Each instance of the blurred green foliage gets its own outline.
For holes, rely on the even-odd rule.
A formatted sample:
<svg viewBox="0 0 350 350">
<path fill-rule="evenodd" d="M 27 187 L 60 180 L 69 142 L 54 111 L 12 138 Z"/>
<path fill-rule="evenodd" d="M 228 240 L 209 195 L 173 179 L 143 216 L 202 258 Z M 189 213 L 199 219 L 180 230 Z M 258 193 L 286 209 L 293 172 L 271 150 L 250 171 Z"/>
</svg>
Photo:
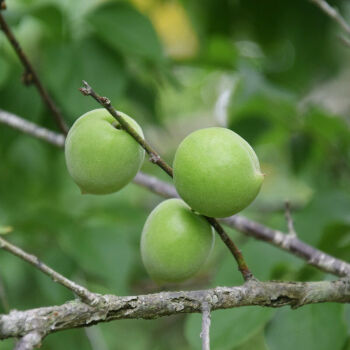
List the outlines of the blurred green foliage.
<svg viewBox="0 0 350 350">
<path fill-rule="evenodd" d="M 220 125 L 231 128 L 249 141 L 259 156 L 266 179 L 262 192 L 244 214 L 265 224 L 284 230 L 283 202 L 289 198 L 294 209 L 295 225 L 301 239 L 344 260 L 350 259 L 350 162 L 349 99 L 344 91 L 349 91 L 349 51 L 337 41 L 337 26 L 308 1 L 211 0 L 171 2 L 159 0 L 109 1 L 87 0 L 10 0 L 5 15 L 50 92 L 70 124 L 83 113 L 98 106 L 94 101 L 81 95 L 78 90 L 82 79 L 86 80 L 100 93 L 109 97 L 115 106 L 133 116 L 143 127 L 146 136 L 170 162 L 180 141 L 193 130 L 207 126 Z M 122 295 L 153 292 L 160 289 L 148 277 L 142 265 L 139 252 L 139 240 L 143 224 L 149 212 L 162 199 L 132 184 L 116 194 L 105 196 L 82 195 L 67 174 L 62 151 L 4 126 L 0 126 L 0 226 L 11 226 L 15 229 L 7 237 L 67 276 L 96 291 Z M 227 349 L 327 349 L 338 350 L 350 348 L 348 339 L 349 311 L 344 306 L 327 304 L 305 307 L 296 311 L 285 309 L 277 311 L 253 307 L 213 312 L 211 334 L 212 345 L 216 350 Z M 190 315 L 150 321 L 120 321 L 96 326 L 87 330 L 73 330 L 51 335 L 44 342 L 42 349 L 78 348 L 83 349 L 200 349 L 200 316 Z M 72 294 L 18 259 L 0 251 L 0 276 L 10 308 L 25 309 L 64 302 L 72 298 Z M 26 88 L 21 83 L 22 68 L 4 36 L 0 34 L 0 107 L 51 129 L 56 127 L 33 87 Z M 249 239 L 230 229 L 252 269 L 259 279 L 319 280 L 331 278 L 294 257 L 262 242 Z M 172 289 L 190 289 L 242 283 L 232 258 L 218 239 L 214 253 L 198 276 L 186 284 L 166 287 Z M 147 161 L 142 169 L 165 180 L 166 176 Z M 339 6 L 346 17 L 350 9 L 343 0 L 329 2 Z M 0 344 L 1 349 L 11 349 L 13 339 Z M 5 312 L 4 305 L 0 303 L 0 313 Z"/>
</svg>

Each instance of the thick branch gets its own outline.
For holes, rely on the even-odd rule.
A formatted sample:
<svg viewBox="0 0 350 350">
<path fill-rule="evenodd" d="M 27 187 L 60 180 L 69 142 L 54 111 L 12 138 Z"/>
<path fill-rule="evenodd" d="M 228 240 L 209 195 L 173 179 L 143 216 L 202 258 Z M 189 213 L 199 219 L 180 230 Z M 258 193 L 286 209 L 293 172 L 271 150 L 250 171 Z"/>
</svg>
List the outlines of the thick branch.
<svg viewBox="0 0 350 350">
<path fill-rule="evenodd" d="M 84 86 L 79 90 L 86 96 L 90 96 L 96 100 L 101 105 L 118 121 L 122 128 L 134 138 L 150 156 L 150 161 L 157 165 L 167 173 L 171 177 L 173 177 L 173 170 L 149 144 L 146 140 L 141 137 L 137 132 L 122 116 L 112 105 L 108 98 L 99 96 L 86 81 L 82 81 Z M 239 271 L 240 271 L 244 280 L 246 281 L 254 277 L 249 269 L 241 252 L 225 231 L 218 221 L 214 218 L 203 216 L 212 226 L 233 255 L 237 263 Z"/>
<path fill-rule="evenodd" d="M 24 81 L 27 85 L 33 83 L 36 87 L 43 101 L 51 112 L 59 129 L 66 135 L 68 131 L 68 128 L 66 124 L 62 115 L 40 80 L 38 75 L 14 35 L 3 16 L 0 7 L 0 27 L 4 33 L 17 55 L 25 69 L 24 76 Z"/>
<path fill-rule="evenodd" d="M 327 254 L 305 243 L 299 239 L 291 237 L 287 234 L 281 231 L 270 228 L 240 215 L 236 215 L 220 220 L 220 221 L 244 234 L 269 243 L 303 259 L 309 264 L 326 272 L 339 276 L 350 276 L 350 264 Z M 64 136 L 53 132 L 29 122 L 19 117 L 4 111 L 0 111 L 0 121 L 5 123 L 12 127 L 44 140 L 59 147 L 64 147 Z M 160 180 L 155 177 L 139 172 L 134 179 L 133 182 L 141 186 L 146 188 L 159 195 L 166 198 L 179 197 L 174 187 L 170 184 Z"/>
<path fill-rule="evenodd" d="M 35 256 L 27 253 L 18 247 L 10 243 L 4 239 L 0 235 L 0 248 L 1 248 L 29 263 L 50 277 L 56 282 L 69 289 L 78 296 L 85 302 L 93 305 L 98 303 L 99 298 L 96 294 L 92 293 L 84 287 L 81 286 L 70 280 L 54 270 L 42 262 Z"/>
<path fill-rule="evenodd" d="M 336 281 L 308 282 L 304 283 L 286 282 L 260 282 L 252 280 L 239 287 L 219 287 L 207 290 L 174 292 L 164 292 L 146 295 L 120 297 L 112 295 L 105 295 L 101 297 L 105 300 L 104 307 L 96 307 L 90 306 L 78 300 L 71 301 L 59 306 L 45 307 L 24 311 L 13 310 L 10 314 L 0 316 L 0 340 L 12 337 L 19 337 L 34 332 L 47 335 L 51 333 L 68 329 L 93 325 L 98 323 L 121 319 L 153 319 L 166 316 L 184 313 L 201 313 L 203 302 L 207 303 L 211 310 L 225 309 L 244 306 L 258 305 L 268 307 L 281 307 L 287 305 L 296 308 L 307 304 L 329 302 L 350 303 L 350 283 L 348 279 L 341 279 Z"/>
</svg>

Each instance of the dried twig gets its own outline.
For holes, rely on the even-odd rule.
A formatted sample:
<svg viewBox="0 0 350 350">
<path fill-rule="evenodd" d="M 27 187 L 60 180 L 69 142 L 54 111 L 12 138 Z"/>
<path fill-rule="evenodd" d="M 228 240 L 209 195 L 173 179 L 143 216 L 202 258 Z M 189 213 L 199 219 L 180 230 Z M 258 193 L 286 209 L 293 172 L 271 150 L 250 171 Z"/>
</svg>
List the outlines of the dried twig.
<svg viewBox="0 0 350 350">
<path fill-rule="evenodd" d="M 58 108 L 44 87 L 37 73 L 24 52 L 21 47 L 7 23 L 2 13 L 0 7 L 0 27 L 15 51 L 17 55 L 25 69 L 25 72 L 23 77 L 26 85 L 33 83 L 36 87 L 43 101 L 51 112 L 59 129 L 66 135 L 68 131 L 68 128 Z"/>
<path fill-rule="evenodd" d="M 101 300 L 98 295 L 92 293 L 84 287 L 81 286 L 65 277 L 48 266 L 42 262 L 35 256 L 27 253 L 18 247 L 10 243 L 6 240 L 0 236 L 0 248 L 1 248 L 29 263 L 50 277 L 53 281 L 58 283 L 67 288 L 73 292 L 85 302 L 91 305 L 95 305 Z"/>
<path fill-rule="evenodd" d="M 134 128 L 130 126 L 112 105 L 108 98 L 99 96 L 86 81 L 83 81 L 83 87 L 79 90 L 86 96 L 91 96 L 100 104 L 120 123 L 121 127 L 133 137 L 145 150 L 149 154 L 151 162 L 157 165 L 167 173 L 171 177 L 173 177 L 173 170 L 161 157 L 149 144 L 149 143 L 138 134 Z M 241 252 L 216 219 L 205 216 L 204 217 L 212 226 L 233 255 L 238 265 L 238 268 L 241 273 L 244 280 L 246 281 L 254 277 L 249 269 Z"/>
<path fill-rule="evenodd" d="M 266 242 L 290 253 L 304 260 L 311 265 L 326 272 L 339 276 L 350 276 L 350 264 L 327 254 L 305 243 L 296 237 L 292 239 L 284 232 L 270 228 L 240 215 L 235 215 L 224 219 L 220 219 L 221 222 L 231 227 L 244 234 Z M 62 148 L 64 144 L 64 136 L 56 133 L 32 123 L 29 124 L 30 128 L 27 127 L 28 122 L 19 117 L 4 111 L 0 111 L 0 122 L 4 122 L 8 125 L 54 145 Z M 134 179 L 133 182 L 163 197 L 170 198 L 179 196 L 174 187 L 170 184 L 160 180 L 155 177 L 139 172 Z"/>
</svg>

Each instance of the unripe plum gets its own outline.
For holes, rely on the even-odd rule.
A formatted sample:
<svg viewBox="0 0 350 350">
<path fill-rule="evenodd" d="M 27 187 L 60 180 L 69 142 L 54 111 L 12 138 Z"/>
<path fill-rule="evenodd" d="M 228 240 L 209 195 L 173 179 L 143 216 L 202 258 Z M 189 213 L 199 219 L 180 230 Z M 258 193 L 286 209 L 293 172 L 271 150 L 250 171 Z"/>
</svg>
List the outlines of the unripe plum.
<svg viewBox="0 0 350 350">
<path fill-rule="evenodd" d="M 147 219 L 143 229 L 141 240 L 141 253 L 143 262 L 148 273 L 157 283 L 168 282 L 179 282 L 187 279 L 197 273 L 208 257 L 213 246 L 214 240 L 214 235 L 211 225 L 202 217 L 195 213 L 180 199 L 169 199 L 159 204 L 151 213 Z"/>
<path fill-rule="evenodd" d="M 237 213 L 249 205 L 256 197 L 262 184 L 264 176 L 261 172 L 258 159 L 253 149 L 244 139 L 234 132 L 225 128 L 214 127 L 198 130 L 192 133 L 183 140 L 176 152 L 173 165 L 175 186 L 182 199 L 193 209 L 204 215 L 212 217 L 226 217 Z"/>
<path fill-rule="evenodd" d="M 106 194 L 118 191 L 131 181 L 139 170 L 143 162 L 145 153 L 141 146 L 124 130 L 117 128 L 119 124 L 114 117 L 110 115 L 108 111 L 104 109 L 96 109 L 86 113 L 77 119 L 69 131 L 65 145 L 65 155 L 67 167 L 70 174 L 83 193 L 98 194 Z M 132 118 L 121 112 L 119 112 L 126 121 L 143 137 L 143 133 L 140 127 Z"/>
</svg>

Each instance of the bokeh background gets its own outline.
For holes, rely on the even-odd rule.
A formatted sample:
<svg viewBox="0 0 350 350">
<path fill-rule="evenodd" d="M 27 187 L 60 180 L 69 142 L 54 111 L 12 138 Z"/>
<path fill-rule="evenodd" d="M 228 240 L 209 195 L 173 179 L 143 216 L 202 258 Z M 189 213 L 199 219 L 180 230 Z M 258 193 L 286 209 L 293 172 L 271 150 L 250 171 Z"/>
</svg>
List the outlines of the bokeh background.
<svg viewBox="0 0 350 350">
<path fill-rule="evenodd" d="M 142 125 L 145 135 L 170 163 L 177 146 L 186 135 L 199 128 L 218 125 L 230 128 L 248 140 L 257 151 L 266 178 L 261 194 L 243 214 L 274 228 L 286 230 L 283 202 L 288 199 L 292 204 L 296 228 L 301 239 L 338 257 L 350 261 L 350 97 L 350 50 L 338 41 L 339 28 L 308 0 L 201 0 L 166 1 L 158 0 L 106 1 L 90 0 L 8 0 L 5 16 L 70 125 L 83 113 L 98 106 L 93 100 L 82 96 L 78 90 L 84 78 L 101 94 L 109 97 L 115 106 L 133 117 Z M 36 255 L 63 274 L 97 292 L 124 295 L 160 291 L 159 287 L 149 279 L 142 265 L 139 252 L 140 235 L 145 219 L 161 198 L 133 184 L 113 195 L 101 196 L 82 195 L 67 173 L 63 151 L 0 124 L 0 231 L 4 233 L 9 225 L 14 230 L 5 237 Z M 286 308 L 277 310 L 251 307 L 215 312 L 212 316 L 211 343 L 215 350 L 349 349 L 350 308 L 343 305 L 323 304 L 292 311 Z M 151 321 L 127 320 L 49 335 L 41 349 L 153 349 L 200 349 L 200 315 L 184 315 Z M 24 309 L 62 303 L 73 297 L 71 293 L 19 259 L 0 251 L 0 314 L 9 308 Z M 55 129 L 51 116 L 44 107 L 34 87 L 27 88 L 21 84 L 22 68 L 4 36 L 0 33 L 0 107 L 46 127 Z M 304 262 L 261 241 L 256 241 L 230 229 L 231 235 L 242 249 L 251 268 L 259 279 L 318 280 L 334 278 L 308 266 Z M 197 276 L 183 285 L 166 286 L 172 289 L 189 289 L 238 284 L 242 282 L 233 260 L 220 240 L 216 240 L 215 249 L 207 264 Z M 169 181 L 161 171 L 146 160 L 143 171 Z M 340 8 L 345 17 L 350 18 L 350 7 L 348 1 L 329 1 Z M 0 349 L 12 349 L 13 339 L 0 343 Z"/>
</svg>

